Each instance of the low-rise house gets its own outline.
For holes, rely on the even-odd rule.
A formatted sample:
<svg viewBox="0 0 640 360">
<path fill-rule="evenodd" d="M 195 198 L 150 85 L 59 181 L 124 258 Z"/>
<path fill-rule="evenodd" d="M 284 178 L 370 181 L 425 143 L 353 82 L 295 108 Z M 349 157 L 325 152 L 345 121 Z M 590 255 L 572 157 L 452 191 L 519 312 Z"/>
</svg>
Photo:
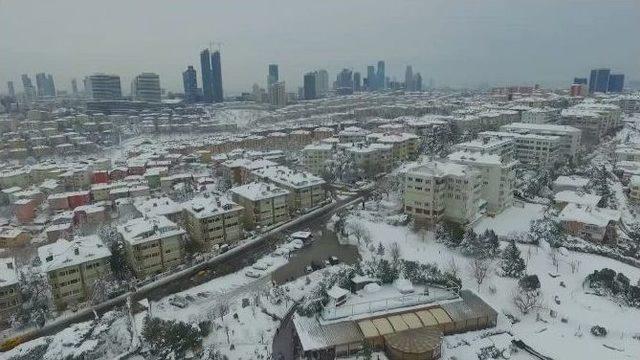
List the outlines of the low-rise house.
<svg viewBox="0 0 640 360">
<path fill-rule="evenodd" d="M 559 219 L 568 234 L 579 237 L 591 242 L 615 244 L 617 239 L 616 226 L 620 221 L 621 215 L 619 211 L 615 210 L 582 205 L 571 203 L 563 208 L 559 215 Z"/>
<path fill-rule="evenodd" d="M 128 260 L 137 276 L 141 278 L 159 273 L 164 272 L 184 262 L 184 237 L 186 232 L 170 220 L 163 216 L 146 217 L 132 219 L 124 224 L 117 227 L 119 233 L 122 237 L 125 243 L 126 251 Z"/>
<path fill-rule="evenodd" d="M 14 258 L 0 258 L 0 323 L 8 324 L 12 316 L 16 314 L 21 303 L 20 288 L 18 277 L 17 269 Z"/>
<path fill-rule="evenodd" d="M 21 247 L 27 244 L 32 237 L 25 231 L 19 228 L 11 226 L 0 226 L 0 248 L 12 248 Z"/>
<path fill-rule="evenodd" d="M 570 204 L 576 204 L 582 206 L 593 207 L 597 207 L 597 206 L 601 199 L 601 196 L 582 192 L 578 192 L 570 190 L 565 190 L 559 192 L 555 194 L 554 199 L 555 204 L 561 209 Z"/>
<path fill-rule="evenodd" d="M 244 208 L 244 224 L 247 229 L 253 229 L 257 227 L 265 227 L 285 221 L 289 219 L 289 213 L 287 207 L 289 192 L 270 183 L 258 182 L 251 182 L 231 189 L 232 199 Z"/>
<path fill-rule="evenodd" d="M 590 179 L 574 175 L 569 176 L 559 176 L 553 183 L 552 188 L 555 193 L 562 191 L 569 190 L 577 192 L 583 192 L 589 183 L 589 180 Z"/>
<path fill-rule="evenodd" d="M 41 263 L 40 268 L 47 276 L 50 287 L 51 286 L 54 305 L 61 311 L 68 307 L 91 299 L 95 283 L 99 280 L 108 277 L 110 273 L 110 260 L 111 254 L 109 250 L 96 235 L 81 237 L 75 237 L 71 242 L 60 238 L 54 243 L 38 247 L 38 256 Z"/>
<path fill-rule="evenodd" d="M 232 244 L 238 241 L 242 238 L 242 233 L 241 220 L 243 213 L 243 207 L 222 197 L 216 197 L 205 195 L 193 199 L 183 204 L 183 217 L 186 230 L 191 240 L 203 246 L 209 248 L 215 245 Z"/>
</svg>

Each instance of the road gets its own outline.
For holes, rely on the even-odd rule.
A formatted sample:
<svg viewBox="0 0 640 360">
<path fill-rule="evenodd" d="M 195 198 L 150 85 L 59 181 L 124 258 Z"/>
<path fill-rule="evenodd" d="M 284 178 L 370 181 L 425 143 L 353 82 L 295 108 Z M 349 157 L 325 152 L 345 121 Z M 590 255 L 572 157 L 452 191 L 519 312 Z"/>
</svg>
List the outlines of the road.
<svg viewBox="0 0 640 360">
<path fill-rule="evenodd" d="M 92 307 L 83 309 L 66 317 L 58 318 L 39 329 L 33 329 L 14 335 L 12 339 L 18 338 L 23 342 L 54 334 L 72 324 L 92 319 L 96 314 L 102 314 L 118 306 L 124 305 L 130 296 L 133 302 L 147 298 L 151 300 L 156 300 L 180 291 L 193 287 L 217 277 L 234 272 L 250 264 L 256 259 L 271 252 L 277 243 L 285 240 L 283 234 L 310 229 L 320 229 L 332 215 L 344 207 L 364 201 L 371 190 L 364 190 L 346 198 L 334 202 L 282 225 L 252 240 L 201 263 L 159 279 L 130 292 L 124 294 Z M 204 270 L 209 271 L 209 275 L 195 280 L 193 276 Z"/>
</svg>

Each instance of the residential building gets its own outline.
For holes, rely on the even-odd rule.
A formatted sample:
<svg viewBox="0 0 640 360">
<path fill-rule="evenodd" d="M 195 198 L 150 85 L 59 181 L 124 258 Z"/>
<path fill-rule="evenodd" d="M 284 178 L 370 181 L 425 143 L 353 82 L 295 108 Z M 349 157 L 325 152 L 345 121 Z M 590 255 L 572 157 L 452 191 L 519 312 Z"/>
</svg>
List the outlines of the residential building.
<svg viewBox="0 0 640 360">
<path fill-rule="evenodd" d="M 24 75 L 21 75 L 21 80 L 23 85 L 24 91 L 26 98 L 31 100 L 35 98 L 36 96 L 36 89 L 32 82 L 31 78 L 26 74 L 22 74 Z"/>
<path fill-rule="evenodd" d="M 161 91 L 159 75 L 152 73 L 143 73 L 136 76 L 132 82 L 131 89 L 132 96 L 134 100 L 139 101 L 159 103 L 161 100 Z"/>
<path fill-rule="evenodd" d="M 142 278 L 164 272 L 184 262 L 184 239 L 186 232 L 164 216 L 146 216 L 133 219 L 117 227 L 118 232 L 124 241 L 127 258 L 137 277 Z"/>
<path fill-rule="evenodd" d="M 269 86 L 269 97 L 270 105 L 274 108 L 281 108 L 287 106 L 287 96 L 285 88 L 285 82 L 275 82 Z"/>
<path fill-rule="evenodd" d="M 322 69 L 316 72 L 316 80 L 315 78 L 316 86 L 316 97 L 320 97 L 324 96 L 328 93 L 329 89 L 329 76 L 327 71 Z"/>
<path fill-rule="evenodd" d="M 325 183 L 323 179 L 309 173 L 295 170 L 280 165 L 260 168 L 252 171 L 251 173 L 254 178 L 269 182 L 289 191 L 288 200 L 288 208 L 290 212 L 304 211 L 317 206 L 323 203 L 328 198 L 324 187 Z"/>
<path fill-rule="evenodd" d="M 531 134 L 547 136 L 555 136 L 560 138 L 560 150 L 563 155 L 574 157 L 580 150 L 582 139 L 582 131 L 576 127 L 564 125 L 525 123 L 513 123 L 499 127 L 501 132 L 513 132 L 523 134 Z"/>
<path fill-rule="evenodd" d="M 20 287 L 15 259 L 11 257 L 4 258 L 0 258 L 0 323 L 7 324 L 10 322 L 11 317 L 17 313 L 22 302 L 20 290 Z"/>
<path fill-rule="evenodd" d="M 552 188 L 555 193 L 565 191 L 584 192 L 585 188 L 588 186 L 589 182 L 588 178 L 573 175 L 571 176 L 559 176 L 553 183 Z"/>
<path fill-rule="evenodd" d="M 155 217 L 160 217 L 162 216 L 177 224 L 182 224 L 183 220 L 182 216 L 183 214 L 183 209 L 181 204 L 177 203 L 168 197 L 164 196 L 157 198 L 145 198 L 139 197 L 134 199 L 134 206 L 139 213 L 144 216 Z"/>
<path fill-rule="evenodd" d="M 640 202 L 640 176 L 636 175 L 631 177 L 628 185 L 629 187 L 629 198 L 631 201 L 636 203 Z"/>
<path fill-rule="evenodd" d="M 418 155 L 420 148 L 421 138 L 414 134 L 401 132 L 397 134 L 389 133 L 374 133 L 367 135 L 366 139 L 370 142 L 375 142 L 377 143 L 391 145 L 392 149 L 392 161 L 396 163 L 402 161 L 415 159 Z"/>
<path fill-rule="evenodd" d="M 243 218 L 246 229 L 264 228 L 274 224 L 283 222 L 289 219 L 289 214 L 287 206 L 289 191 L 269 183 L 259 182 L 252 182 L 231 189 L 232 199 L 244 208 L 244 214 Z"/>
<path fill-rule="evenodd" d="M 244 209 L 243 207 L 225 198 L 204 195 L 195 198 L 183 204 L 183 216 L 185 228 L 191 240 L 202 246 L 209 248 L 226 244 L 232 244 L 242 239 L 242 228 L 240 224 Z"/>
<path fill-rule="evenodd" d="M 1 249 L 22 247 L 28 243 L 31 238 L 28 232 L 25 231 L 20 228 L 11 226 L 2 226 L 0 229 L 0 247 Z"/>
<path fill-rule="evenodd" d="M 558 217 L 566 232 L 571 235 L 579 237 L 592 242 L 607 244 L 615 244 L 617 240 L 616 226 L 620 222 L 621 216 L 620 212 L 617 210 L 586 206 L 574 203 L 569 203 L 560 213 Z"/>
<path fill-rule="evenodd" d="M 367 137 L 370 133 L 370 131 L 361 128 L 356 126 L 349 126 L 338 132 L 337 136 L 341 143 L 359 143 L 366 142 Z"/>
<path fill-rule="evenodd" d="M 197 73 L 193 66 L 190 65 L 182 74 L 183 78 L 183 84 L 185 99 L 186 103 L 195 103 L 198 99 L 197 77 Z"/>
<path fill-rule="evenodd" d="M 98 101 L 111 100 L 118 100 L 122 98 L 122 92 L 121 88 L 120 77 L 116 75 L 100 74 L 94 74 L 85 78 L 85 89 L 87 93 L 87 97 L 92 100 Z"/>
<path fill-rule="evenodd" d="M 41 263 L 40 268 L 47 276 L 53 297 L 53 301 L 57 309 L 63 310 L 68 307 L 91 299 L 93 292 L 94 285 L 97 281 L 110 275 L 110 260 L 111 254 L 109 250 L 96 235 L 76 237 L 71 241 L 59 239 L 54 243 L 38 247 L 38 256 Z"/>
<path fill-rule="evenodd" d="M 524 123 L 542 124 L 551 123 L 555 123 L 559 119 L 560 115 L 560 111 L 559 109 L 547 107 L 543 108 L 539 108 L 535 107 L 521 113 L 521 122 Z"/>
<path fill-rule="evenodd" d="M 317 98 L 316 88 L 317 78 L 317 73 L 311 72 L 305 74 L 303 80 L 303 95 L 305 100 L 311 100 Z"/>
<path fill-rule="evenodd" d="M 462 224 L 472 223 L 484 212 L 486 202 L 481 199 L 482 185 L 482 173 L 469 166 L 449 162 L 431 161 L 406 170 L 404 177 L 405 184 L 403 198 L 404 212 L 413 217 L 419 222 L 429 225 L 433 225 L 443 220 L 447 220 Z"/>
<path fill-rule="evenodd" d="M 480 139 L 490 139 L 494 138 L 501 139 L 513 139 L 515 146 L 515 158 L 525 166 L 536 167 L 543 167 L 550 168 L 556 165 L 560 158 L 560 152 L 561 140 L 559 136 L 530 134 L 523 134 L 512 132 L 506 132 L 486 131 L 478 134 Z"/>
<path fill-rule="evenodd" d="M 339 148 L 343 149 L 354 169 L 361 173 L 363 178 L 371 178 L 379 174 L 389 172 L 393 163 L 393 148 L 390 144 L 373 143 L 369 144 L 363 143 L 347 143 L 343 144 L 340 144 Z"/>
<path fill-rule="evenodd" d="M 306 169 L 308 171 L 315 175 L 320 175 L 324 174 L 328 166 L 328 162 L 332 159 L 333 155 L 336 151 L 336 146 L 329 144 L 320 143 L 318 144 L 311 144 L 306 146 L 303 150 L 303 162 Z"/>
<path fill-rule="evenodd" d="M 518 163 L 511 154 L 504 155 L 465 151 L 458 151 L 448 155 L 448 160 L 458 164 L 466 165 L 480 172 L 482 176 L 481 197 L 486 203 L 486 211 L 490 214 L 498 214 L 513 204 L 513 196 L 515 185 L 515 168 Z"/>
</svg>

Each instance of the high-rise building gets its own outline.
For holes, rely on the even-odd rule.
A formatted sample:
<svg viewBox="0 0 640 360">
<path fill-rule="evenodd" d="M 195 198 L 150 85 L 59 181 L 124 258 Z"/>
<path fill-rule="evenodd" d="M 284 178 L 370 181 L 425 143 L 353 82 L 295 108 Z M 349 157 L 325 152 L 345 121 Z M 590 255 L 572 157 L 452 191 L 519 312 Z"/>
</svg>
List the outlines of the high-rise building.
<svg viewBox="0 0 640 360">
<path fill-rule="evenodd" d="M 605 93 L 608 89 L 608 85 L 610 73 L 610 69 L 603 68 L 591 70 L 589 82 L 589 93 L 600 92 Z"/>
<path fill-rule="evenodd" d="M 610 74 L 608 84 L 608 92 L 622 92 L 624 87 L 624 74 Z"/>
<path fill-rule="evenodd" d="M 8 95 L 11 97 L 15 97 L 15 90 L 13 81 L 8 81 L 7 84 L 8 91 Z"/>
<path fill-rule="evenodd" d="M 353 94 L 354 83 L 353 80 L 352 71 L 348 69 L 343 69 L 337 76 L 335 89 L 338 94 L 343 95 Z"/>
<path fill-rule="evenodd" d="M 316 76 L 316 95 L 319 96 L 323 96 L 327 94 L 329 90 L 329 78 L 328 73 L 326 70 L 322 69 L 317 71 Z"/>
<path fill-rule="evenodd" d="M 362 89 L 361 80 L 361 76 L 360 72 L 354 72 L 353 75 L 353 90 L 357 92 L 361 91 Z"/>
<path fill-rule="evenodd" d="M 421 75 L 419 72 L 414 75 L 413 83 L 414 87 L 414 91 L 416 91 L 420 92 L 423 90 L 423 86 L 422 84 L 423 80 Z"/>
<path fill-rule="evenodd" d="M 27 74 L 22 74 L 21 77 L 22 82 L 25 94 L 25 96 L 29 99 L 34 99 L 36 95 L 36 91 L 31 79 L 30 78 Z"/>
<path fill-rule="evenodd" d="M 88 99 L 100 101 L 103 100 L 117 100 L 122 98 L 122 93 L 120 79 L 119 75 L 101 74 L 94 74 L 85 78 L 85 89 L 87 93 Z"/>
<path fill-rule="evenodd" d="M 317 73 L 313 72 L 308 72 L 310 73 L 305 74 L 303 80 L 303 94 L 305 100 L 309 100 L 317 98 L 316 87 L 317 77 Z"/>
<path fill-rule="evenodd" d="M 211 54 L 211 63 L 213 86 L 213 101 L 217 103 L 223 102 L 224 97 L 223 92 L 222 80 L 221 65 L 221 59 L 220 52 L 217 50 Z"/>
<path fill-rule="evenodd" d="M 371 91 L 376 90 L 376 81 L 375 66 L 368 66 L 367 69 L 367 79 L 366 77 L 367 83 L 367 90 Z"/>
<path fill-rule="evenodd" d="M 211 66 L 211 57 L 210 53 L 208 49 L 205 49 L 200 52 L 201 68 L 202 85 L 203 95 L 203 101 L 209 103 L 213 102 L 213 74 Z"/>
<path fill-rule="evenodd" d="M 74 96 L 78 95 L 79 90 L 78 92 L 77 80 L 74 77 L 71 82 L 72 92 L 72 93 Z"/>
<path fill-rule="evenodd" d="M 385 83 L 386 83 L 385 68 L 385 62 L 381 60 L 379 60 L 377 66 L 378 66 L 377 71 L 377 89 L 379 89 L 384 90 L 386 86 Z"/>
<path fill-rule="evenodd" d="M 269 88 L 275 83 L 279 81 L 278 66 L 277 64 L 271 64 L 268 66 L 268 70 L 267 85 Z"/>
<path fill-rule="evenodd" d="M 193 103 L 197 101 L 198 96 L 197 81 L 197 75 L 196 71 L 193 66 L 189 66 L 182 74 L 183 80 L 184 93 L 185 97 L 184 96 L 185 101 L 189 103 Z"/>
<path fill-rule="evenodd" d="M 57 93 L 55 87 L 54 81 L 52 76 L 50 73 L 47 77 L 46 87 L 47 93 L 49 96 L 53 96 L 55 97 Z"/>
<path fill-rule="evenodd" d="M 412 67 L 411 65 L 407 65 L 405 73 L 405 90 L 408 91 L 415 91 L 414 78 Z"/>
<path fill-rule="evenodd" d="M 269 91 L 269 97 L 270 105 L 276 108 L 280 108 L 286 106 L 287 102 L 287 96 L 285 88 L 285 82 L 275 82 L 270 86 Z"/>
<path fill-rule="evenodd" d="M 161 102 L 161 92 L 159 75 L 152 73 L 142 73 L 134 78 L 131 84 L 131 90 L 132 98 L 137 101 L 152 102 Z"/>
</svg>

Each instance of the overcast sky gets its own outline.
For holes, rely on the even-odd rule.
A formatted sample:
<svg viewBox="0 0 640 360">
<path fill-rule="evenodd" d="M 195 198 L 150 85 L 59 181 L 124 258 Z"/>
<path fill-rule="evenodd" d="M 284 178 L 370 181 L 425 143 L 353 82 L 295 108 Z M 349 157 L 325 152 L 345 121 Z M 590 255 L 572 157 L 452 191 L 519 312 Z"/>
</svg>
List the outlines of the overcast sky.
<svg viewBox="0 0 640 360">
<path fill-rule="evenodd" d="M 288 91 L 293 91 L 301 84 L 303 72 L 323 68 L 329 70 L 332 81 L 340 68 L 348 67 L 365 74 L 367 65 L 385 59 L 389 76 L 404 79 L 404 67 L 409 64 L 426 79 L 433 78 L 437 85 L 474 86 L 485 81 L 492 85 L 539 83 L 548 86 L 565 86 L 576 76 L 587 76 L 589 68 L 605 66 L 626 74 L 628 79 L 640 79 L 640 0 L 279 0 L 0 0 L 0 92 L 6 92 L 6 80 L 13 80 L 21 92 L 20 74 L 42 72 L 53 73 L 57 89 L 70 89 L 70 80 L 96 72 L 116 73 L 122 77 L 123 90 L 128 94 L 131 77 L 145 71 L 159 73 L 163 87 L 169 90 L 182 90 L 181 73 L 189 64 L 196 66 L 200 87 L 199 51 L 213 41 L 222 42 L 222 68 L 225 93 L 248 92 L 254 82 L 265 86 L 268 63 L 279 63 L 281 78 L 286 81 Z"/>
</svg>

